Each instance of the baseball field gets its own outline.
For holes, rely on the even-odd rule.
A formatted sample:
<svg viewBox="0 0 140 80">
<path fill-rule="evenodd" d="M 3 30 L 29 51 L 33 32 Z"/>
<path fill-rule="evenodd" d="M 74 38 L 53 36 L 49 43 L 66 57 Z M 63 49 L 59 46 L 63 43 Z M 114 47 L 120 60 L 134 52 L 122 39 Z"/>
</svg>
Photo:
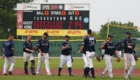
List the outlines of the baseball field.
<svg viewBox="0 0 140 80">
<path fill-rule="evenodd" d="M 89 79 L 87 80 L 92 80 L 92 78 L 84 78 L 83 75 L 83 65 L 84 67 L 83 59 L 81 58 L 74 58 L 73 66 L 73 70 L 72 70 L 74 77 L 69 77 L 68 74 L 67 66 L 65 65 L 61 73 L 61 77 L 57 76 L 58 69 L 60 61 L 59 58 L 51 58 L 50 61 L 50 66 L 52 74 L 54 74 L 54 76 L 47 76 L 46 73 L 45 67 L 44 63 L 42 66 L 41 73 L 39 76 L 34 76 L 30 74 L 28 75 L 24 75 L 23 68 L 23 58 L 16 58 L 16 63 L 15 68 L 13 72 L 13 75 L 12 76 L 8 75 L 6 76 L 2 75 L 2 71 L 4 62 L 4 59 L 2 58 L 0 58 L 0 80 L 85 80 Z M 93 59 L 93 62 L 95 69 L 96 80 L 124 80 L 124 75 L 123 77 L 124 73 L 123 70 L 124 66 L 124 62 L 123 59 L 118 63 L 114 58 L 113 65 L 113 71 L 114 77 L 115 78 L 111 79 L 108 77 L 108 73 L 103 79 L 101 76 L 102 71 L 103 71 L 106 66 L 105 61 L 103 60 L 100 62 L 99 62 L 95 59 Z M 137 65 L 134 71 L 131 76 L 132 78 L 132 80 L 140 80 L 140 59 L 137 63 Z M 37 66 L 37 58 L 35 58 L 36 64 L 36 68 Z M 30 66 L 30 62 L 28 65 L 28 69 Z"/>
</svg>

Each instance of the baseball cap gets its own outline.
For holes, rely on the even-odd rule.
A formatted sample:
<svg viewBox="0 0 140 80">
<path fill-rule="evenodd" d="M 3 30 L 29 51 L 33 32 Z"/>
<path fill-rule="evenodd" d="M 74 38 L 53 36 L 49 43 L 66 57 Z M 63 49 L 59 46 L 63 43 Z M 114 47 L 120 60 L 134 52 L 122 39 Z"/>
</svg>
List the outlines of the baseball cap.
<svg viewBox="0 0 140 80">
<path fill-rule="evenodd" d="M 67 34 L 65 37 L 66 38 L 70 38 Z"/>
<path fill-rule="evenodd" d="M 47 32 L 46 31 L 43 35 L 49 36 Z"/>
<path fill-rule="evenodd" d="M 87 32 L 87 34 L 92 34 L 92 30 L 90 29 L 88 29 Z"/>
<path fill-rule="evenodd" d="M 125 33 L 130 35 L 132 34 L 128 31 Z"/>
<path fill-rule="evenodd" d="M 109 34 L 108 37 L 113 38 L 113 35 Z"/>
</svg>

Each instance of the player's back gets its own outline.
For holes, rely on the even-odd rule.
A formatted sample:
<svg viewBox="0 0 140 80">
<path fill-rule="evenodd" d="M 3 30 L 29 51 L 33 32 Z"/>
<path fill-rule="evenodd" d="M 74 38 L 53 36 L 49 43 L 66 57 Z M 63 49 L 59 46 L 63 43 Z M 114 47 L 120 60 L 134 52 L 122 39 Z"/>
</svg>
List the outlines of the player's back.
<svg viewBox="0 0 140 80">
<path fill-rule="evenodd" d="M 5 51 L 5 55 L 6 57 L 10 57 L 13 56 L 13 53 L 11 48 L 15 47 L 14 46 L 13 42 L 9 40 L 5 42 L 4 45 Z"/>
<path fill-rule="evenodd" d="M 89 36 L 85 38 L 84 41 L 85 47 L 87 52 L 88 50 L 90 52 L 95 51 L 95 47 L 96 39 L 93 37 L 91 36 Z"/>
</svg>

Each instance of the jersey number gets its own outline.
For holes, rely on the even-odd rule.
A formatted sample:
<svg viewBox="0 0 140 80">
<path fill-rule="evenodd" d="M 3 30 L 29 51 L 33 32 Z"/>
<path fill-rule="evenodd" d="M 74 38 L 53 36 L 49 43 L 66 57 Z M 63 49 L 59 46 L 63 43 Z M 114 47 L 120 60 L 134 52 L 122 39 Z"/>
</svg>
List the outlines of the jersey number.
<svg viewBox="0 0 140 80">
<path fill-rule="evenodd" d="M 93 41 L 89 41 L 89 44 L 90 46 L 94 46 L 94 41 L 92 40 Z"/>
</svg>

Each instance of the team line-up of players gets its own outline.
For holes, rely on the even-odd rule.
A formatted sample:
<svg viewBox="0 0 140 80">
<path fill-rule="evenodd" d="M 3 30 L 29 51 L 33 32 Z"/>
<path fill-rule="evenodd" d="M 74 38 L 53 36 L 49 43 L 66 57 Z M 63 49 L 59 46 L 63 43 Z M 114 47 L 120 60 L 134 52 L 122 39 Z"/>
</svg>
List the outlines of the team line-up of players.
<svg viewBox="0 0 140 80">
<path fill-rule="evenodd" d="M 103 52 L 106 64 L 106 67 L 102 74 L 102 77 L 106 77 L 105 76 L 108 71 L 110 79 L 111 78 L 113 78 L 112 67 L 113 56 L 115 53 L 118 62 L 120 62 L 121 52 L 122 48 L 124 50 L 124 54 L 125 68 L 125 73 L 124 77 L 127 79 L 131 79 L 131 77 L 130 76 L 134 69 L 136 65 L 136 61 L 138 60 L 137 55 L 135 52 L 134 47 L 135 49 L 135 44 L 133 40 L 131 38 L 131 34 L 128 30 L 126 33 L 126 39 L 123 40 L 123 42 L 119 42 L 117 45 L 112 41 L 113 37 L 110 33 L 108 36 L 108 39 L 103 42 L 100 48 L 102 51 Z M 30 60 L 31 64 L 30 71 L 32 74 L 33 75 L 39 75 L 40 73 L 40 69 L 42 65 L 43 62 L 45 62 L 46 70 L 48 76 L 52 76 L 53 75 L 50 71 L 49 62 L 49 46 L 48 33 L 45 32 L 42 38 L 38 40 L 38 44 L 37 45 L 33 47 L 33 45 L 31 41 L 31 35 L 28 35 L 26 40 L 23 44 L 23 49 L 24 67 L 24 74 L 27 75 L 28 75 L 28 60 Z M 79 51 L 78 50 L 79 55 L 81 53 L 83 53 L 84 67 L 84 76 L 86 79 L 89 75 L 89 71 L 91 71 L 91 78 L 95 78 L 93 62 L 92 61 L 93 57 L 96 57 L 98 61 L 100 61 L 100 57 L 95 53 L 95 49 L 96 39 L 95 39 L 91 29 L 88 29 L 87 32 L 88 35 L 84 37 L 83 42 Z M 58 76 L 61 76 L 61 71 L 66 62 L 67 64 L 69 74 L 69 76 L 73 76 L 72 73 L 72 65 L 73 59 L 71 55 L 72 53 L 72 47 L 69 42 L 69 38 L 71 38 L 67 35 L 65 36 L 65 40 L 63 43 L 62 41 L 61 48 L 60 65 L 58 69 Z M 3 58 L 5 58 L 5 61 L 3 71 L 3 75 L 7 75 L 6 71 L 8 66 L 9 62 L 11 62 L 11 66 L 8 73 L 9 73 L 11 76 L 13 71 L 15 63 L 15 59 L 14 57 L 15 53 L 14 49 L 13 36 L 9 34 L 8 41 L 4 42 L 3 47 Z M 35 62 L 32 53 L 36 52 L 34 51 L 38 51 L 38 64 L 36 72 L 35 71 Z M 129 69 L 129 65 L 131 62 L 132 67 Z M 134 57 L 133 54 L 132 54 L 134 51 Z M 103 59 L 103 56 L 102 57 Z"/>
</svg>

